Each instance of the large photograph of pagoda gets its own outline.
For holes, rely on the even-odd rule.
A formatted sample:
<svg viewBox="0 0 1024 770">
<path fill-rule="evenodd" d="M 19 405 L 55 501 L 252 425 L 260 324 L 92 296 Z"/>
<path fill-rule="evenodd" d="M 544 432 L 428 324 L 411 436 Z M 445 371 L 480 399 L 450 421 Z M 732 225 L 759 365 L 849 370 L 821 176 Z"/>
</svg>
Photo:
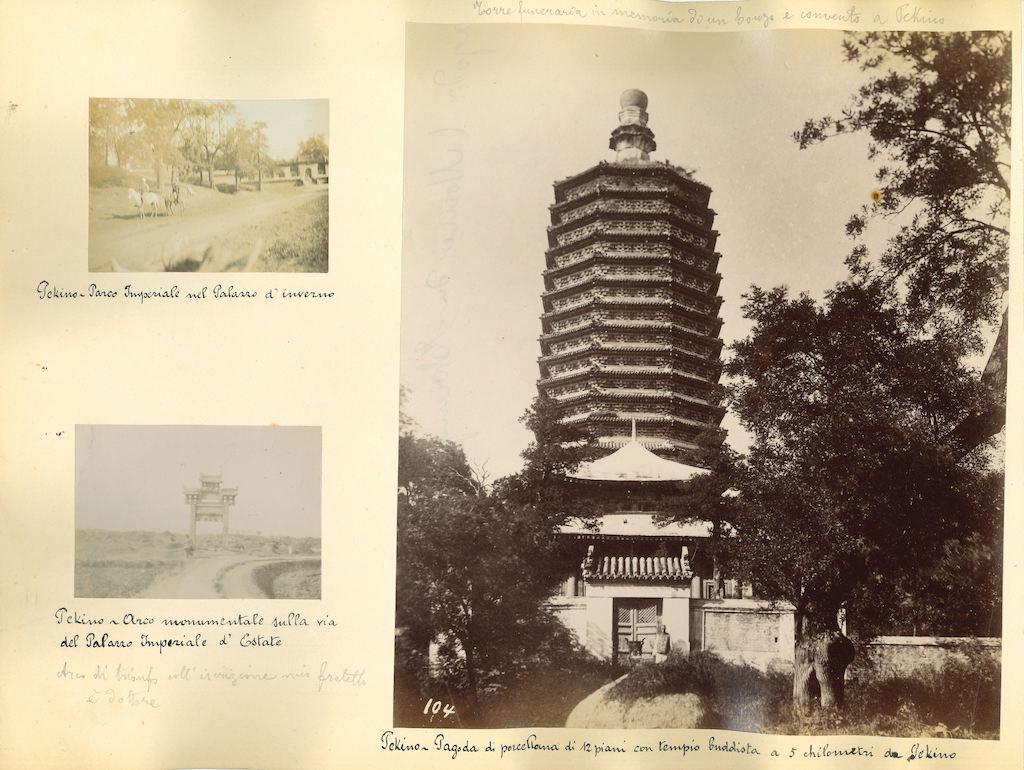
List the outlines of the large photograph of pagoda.
<svg viewBox="0 0 1024 770">
<path fill-rule="evenodd" d="M 395 726 L 472 727 L 713 728 L 746 732 L 998 738 L 1000 723 L 1003 482 L 1007 348 L 1011 54 L 1009 33 L 848 33 L 817 31 L 695 35 L 571 27 L 410 25 L 407 30 L 405 193 L 396 572 Z"/>
<path fill-rule="evenodd" d="M 321 595 L 321 431 L 318 427 L 250 426 L 145 426 L 81 425 L 76 427 L 75 566 L 75 597 L 91 598 L 204 599 L 319 599 Z"/>
</svg>

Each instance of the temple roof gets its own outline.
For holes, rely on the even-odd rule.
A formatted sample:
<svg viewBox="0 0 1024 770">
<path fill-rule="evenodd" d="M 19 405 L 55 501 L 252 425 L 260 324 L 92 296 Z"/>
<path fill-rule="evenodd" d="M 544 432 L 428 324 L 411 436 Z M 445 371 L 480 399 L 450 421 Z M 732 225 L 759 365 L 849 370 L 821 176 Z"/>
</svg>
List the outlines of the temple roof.
<svg viewBox="0 0 1024 770">
<path fill-rule="evenodd" d="M 686 522 L 670 522 L 664 525 L 656 521 L 653 513 L 627 511 L 623 512 L 603 514 L 598 520 L 596 529 L 577 519 L 570 520 L 559 528 L 562 535 L 575 535 L 579 539 L 626 539 L 638 537 L 676 538 L 703 538 L 711 536 L 711 526 L 709 522 L 698 520 Z"/>
<path fill-rule="evenodd" d="M 632 439 L 618 450 L 606 456 L 582 465 L 570 478 L 591 481 L 654 482 L 684 481 L 709 471 L 705 469 L 673 461 L 660 457 L 641 445 L 636 437 L 634 424 Z"/>
<path fill-rule="evenodd" d="M 586 579 L 591 582 L 613 580 L 676 581 L 680 582 L 688 581 L 693 575 L 685 558 L 671 557 L 603 556 L 594 561 L 593 570 L 586 574 Z"/>
</svg>

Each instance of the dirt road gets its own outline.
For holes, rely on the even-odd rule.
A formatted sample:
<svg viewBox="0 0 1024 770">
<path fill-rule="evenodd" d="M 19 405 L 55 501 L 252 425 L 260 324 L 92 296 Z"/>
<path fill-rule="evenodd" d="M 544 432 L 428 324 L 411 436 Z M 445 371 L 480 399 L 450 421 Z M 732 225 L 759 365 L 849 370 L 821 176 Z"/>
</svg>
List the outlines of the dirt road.
<svg viewBox="0 0 1024 770">
<path fill-rule="evenodd" d="M 181 572 L 158 580 L 138 596 L 143 598 L 208 599 L 218 598 L 239 599 L 264 599 L 269 598 L 257 587 L 252 573 L 257 567 L 276 562 L 294 560 L 302 557 L 268 558 L 256 558 L 245 555 L 229 555 L 227 556 L 198 557 L 189 562 Z M 218 592 L 218 579 L 221 585 Z"/>
<path fill-rule="evenodd" d="M 291 210 L 327 193 L 326 185 L 307 188 L 291 188 L 260 193 L 244 192 L 233 195 L 203 191 L 198 199 L 186 199 L 187 207 L 184 213 L 140 218 L 126 196 L 112 193 L 104 197 L 90 210 L 89 233 L 89 271 L 114 271 L 113 259 L 125 270 L 132 272 L 162 272 L 165 265 L 183 257 L 202 255 L 212 242 L 230 233 L 252 227 L 278 214 Z M 247 254 L 234 255 L 244 261 Z M 223 264 L 213 269 L 226 269 Z"/>
</svg>

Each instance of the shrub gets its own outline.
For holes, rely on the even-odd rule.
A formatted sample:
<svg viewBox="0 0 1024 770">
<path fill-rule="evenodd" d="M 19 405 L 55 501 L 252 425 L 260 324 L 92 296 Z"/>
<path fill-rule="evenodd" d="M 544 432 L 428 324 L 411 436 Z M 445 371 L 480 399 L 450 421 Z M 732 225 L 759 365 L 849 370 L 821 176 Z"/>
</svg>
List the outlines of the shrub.
<svg viewBox="0 0 1024 770">
<path fill-rule="evenodd" d="M 739 665 L 726 662 L 713 653 L 699 651 L 688 654 L 672 653 L 663 663 L 649 663 L 636 667 L 629 675 L 609 690 L 608 697 L 626 703 L 632 703 L 639 699 L 679 693 L 694 693 L 703 697 L 723 728 L 746 731 L 763 731 L 767 725 L 776 723 L 788 708 L 791 696 L 791 678 L 788 674 L 776 673 L 766 674 L 748 665 Z"/>
<path fill-rule="evenodd" d="M 91 187 L 98 188 L 138 185 L 138 176 L 116 166 L 94 165 L 89 168 L 89 183 Z"/>
</svg>

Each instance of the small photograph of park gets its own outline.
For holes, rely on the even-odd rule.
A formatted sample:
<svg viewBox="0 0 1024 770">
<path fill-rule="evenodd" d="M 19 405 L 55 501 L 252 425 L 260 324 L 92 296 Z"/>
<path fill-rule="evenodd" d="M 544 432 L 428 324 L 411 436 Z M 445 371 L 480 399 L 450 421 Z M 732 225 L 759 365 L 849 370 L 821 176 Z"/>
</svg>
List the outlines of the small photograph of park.
<svg viewBox="0 0 1024 770">
<path fill-rule="evenodd" d="M 852 32 L 809 30 L 719 35 L 501 25 L 407 27 L 405 211 L 398 444 L 394 723 L 396 727 L 713 729 L 807 736 L 888 736 L 940 740 L 998 740 L 1009 722 L 1000 711 L 1016 695 L 1003 687 L 1005 449 L 1009 322 L 1012 49 L 1010 32 Z M 460 72 L 457 86 L 436 79 L 438 72 Z"/>
<path fill-rule="evenodd" d="M 327 100 L 207 100 L 124 98 L 92 98 L 89 102 L 89 270 L 123 272 L 328 272 L 329 111 Z"/>
</svg>

